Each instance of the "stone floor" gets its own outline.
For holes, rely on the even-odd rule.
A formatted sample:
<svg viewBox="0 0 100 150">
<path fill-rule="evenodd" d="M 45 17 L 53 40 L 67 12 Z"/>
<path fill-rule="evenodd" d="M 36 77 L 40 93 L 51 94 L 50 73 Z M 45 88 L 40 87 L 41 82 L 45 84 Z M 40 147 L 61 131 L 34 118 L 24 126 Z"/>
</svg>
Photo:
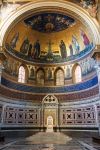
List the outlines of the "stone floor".
<svg viewBox="0 0 100 150">
<path fill-rule="evenodd" d="M 73 135 L 75 136 L 70 136 L 66 134 L 58 132 L 52 133 L 39 132 L 29 137 L 25 138 L 22 139 L 22 138 L 14 140 L 8 140 L 8 144 L 7 141 L 5 143 L 1 143 L 0 146 L 0 150 L 2 149 L 5 150 L 100 150 L 100 145 L 96 143 L 93 143 L 92 138 L 88 137 L 89 136 L 85 137 L 79 136 L 80 137 Z"/>
</svg>

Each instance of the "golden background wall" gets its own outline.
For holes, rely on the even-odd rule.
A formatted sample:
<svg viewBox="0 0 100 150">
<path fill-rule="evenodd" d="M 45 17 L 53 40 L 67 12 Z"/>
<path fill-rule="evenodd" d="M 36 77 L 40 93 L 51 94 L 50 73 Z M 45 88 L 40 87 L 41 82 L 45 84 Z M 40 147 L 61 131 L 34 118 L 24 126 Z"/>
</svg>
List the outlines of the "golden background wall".
<svg viewBox="0 0 100 150">
<path fill-rule="evenodd" d="M 81 35 L 80 30 L 81 29 L 85 32 L 88 37 L 89 37 L 90 41 L 92 41 L 86 28 L 80 21 L 76 20 L 76 24 L 71 27 L 70 27 L 65 30 L 59 32 L 49 33 L 42 33 L 31 29 L 31 27 L 24 25 L 26 24 L 22 21 L 18 23 L 18 24 L 14 26 L 16 27 L 13 27 L 8 35 L 6 42 L 9 43 L 10 43 L 11 40 L 16 33 L 19 32 L 19 38 L 15 49 L 18 51 L 20 51 L 20 48 L 22 44 L 26 37 L 28 37 L 29 40 L 32 45 L 37 41 L 35 40 L 39 40 L 41 45 L 41 51 L 47 52 L 48 48 L 48 43 L 50 39 L 52 43 L 52 50 L 53 52 L 58 51 L 58 55 L 59 53 L 59 49 L 60 51 L 59 44 L 60 46 L 60 41 L 63 40 L 66 45 L 67 50 L 67 54 L 69 57 L 70 53 L 69 45 L 72 44 L 72 35 L 74 35 L 78 41 L 78 42 L 80 46 L 80 52 L 82 49 L 83 51 L 85 47 L 83 42 L 82 39 Z M 75 55 L 75 52 L 74 53 Z"/>
</svg>

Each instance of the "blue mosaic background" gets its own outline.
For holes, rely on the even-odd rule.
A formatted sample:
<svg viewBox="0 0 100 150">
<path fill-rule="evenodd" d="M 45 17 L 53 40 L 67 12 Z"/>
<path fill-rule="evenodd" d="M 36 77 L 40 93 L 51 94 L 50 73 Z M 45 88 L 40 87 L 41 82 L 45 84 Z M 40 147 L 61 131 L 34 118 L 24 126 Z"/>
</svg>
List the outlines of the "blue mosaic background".
<svg viewBox="0 0 100 150">
<path fill-rule="evenodd" d="M 87 89 L 92 87 L 93 86 L 97 85 L 98 83 L 98 79 L 96 75 L 95 77 L 85 82 L 73 85 L 68 86 L 56 87 L 39 87 L 29 86 L 22 84 L 15 83 L 8 80 L 2 77 L 1 82 L 1 84 L 7 87 L 12 89 L 26 92 L 37 93 L 64 93 L 78 91 Z"/>
<path fill-rule="evenodd" d="M 70 26 L 75 23 L 75 20 L 72 18 L 68 16 L 62 14 L 56 13 L 40 13 L 42 14 L 35 15 L 25 20 L 24 21 L 26 25 L 31 26 L 32 29 L 40 32 L 47 33 L 56 32 L 61 31 L 68 28 Z"/>
</svg>

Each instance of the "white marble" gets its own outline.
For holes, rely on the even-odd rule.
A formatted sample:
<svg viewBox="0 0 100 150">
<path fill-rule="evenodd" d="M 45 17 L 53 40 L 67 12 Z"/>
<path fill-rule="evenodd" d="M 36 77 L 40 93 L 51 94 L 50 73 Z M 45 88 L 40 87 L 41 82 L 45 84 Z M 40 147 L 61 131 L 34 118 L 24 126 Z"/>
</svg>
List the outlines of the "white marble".
<svg viewBox="0 0 100 150">
<path fill-rule="evenodd" d="M 100 150 L 100 145 L 92 142 L 92 140 L 87 134 L 87 137 L 80 137 L 80 136 L 78 137 L 76 133 L 76 138 L 74 133 L 73 137 L 67 135 L 63 133 L 58 132 L 54 133 L 55 132 L 51 133 L 41 132 L 40 133 L 34 134 L 34 135 L 27 138 L 22 139 L 18 139 L 12 142 L 8 142 L 10 143 L 4 145 L 4 146 L 3 150 Z"/>
</svg>

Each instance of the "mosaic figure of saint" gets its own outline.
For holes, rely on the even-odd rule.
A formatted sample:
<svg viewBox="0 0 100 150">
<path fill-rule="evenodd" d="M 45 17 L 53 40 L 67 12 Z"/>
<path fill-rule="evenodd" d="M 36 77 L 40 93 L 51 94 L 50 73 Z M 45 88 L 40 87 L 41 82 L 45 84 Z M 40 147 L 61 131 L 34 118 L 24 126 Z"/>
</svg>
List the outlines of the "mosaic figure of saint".
<svg viewBox="0 0 100 150">
<path fill-rule="evenodd" d="M 78 54 L 80 50 L 80 47 L 78 42 L 75 36 L 72 36 L 72 44 L 74 48 L 75 52 L 75 54 Z"/>
<path fill-rule="evenodd" d="M 28 38 L 26 37 L 22 44 L 21 49 L 20 47 L 20 52 L 24 54 L 28 54 L 27 53 L 29 49 L 29 44 L 30 46 Z"/>
<path fill-rule="evenodd" d="M 29 47 L 28 53 L 28 57 L 29 57 L 33 56 L 31 55 L 32 53 L 32 44 L 30 44 Z"/>
<path fill-rule="evenodd" d="M 11 48 L 13 48 L 13 50 L 16 46 L 17 42 L 19 38 L 19 32 L 17 32 L 13 37 L 10 43 Z"/>
<path fill-rule="evenodd" d="M 38 59 L 40 56 L 40 43 L 38 39 L 34 44 L 33 48 L 34 47 L 33 57 L 34 59 Z"/>
<path fill-rule="evenodd" d="M 48 73 L 48 79 L 51 79 L 52 77 L 52 72 L 49 68 Z"/>
<path fill-rule="evenodd" d="M 60 45 L 59 44 L 61 55 L 62 59 L 66 59 L 67 57 L 67 53 L 66 46 L 63 40 L 61 40 Z"/>
<path fill-rule="evenodd" d="M 82 39 L 85 46 L 85 47 L 89 45 L 90 43 L 89 39 L 83 30 L 80 30 Z"/>
<path fill-rule="evenodd" d="M 31 68 L 30 73 L 30 77 L 34 77 L 34 70 L 35 69 Z"/>
<path fill-rule="evenodd" d="M 70 56 L 73 56 L 73 48 L 71 43 L 69 46 L 70 52 Z"/>
</svg>

